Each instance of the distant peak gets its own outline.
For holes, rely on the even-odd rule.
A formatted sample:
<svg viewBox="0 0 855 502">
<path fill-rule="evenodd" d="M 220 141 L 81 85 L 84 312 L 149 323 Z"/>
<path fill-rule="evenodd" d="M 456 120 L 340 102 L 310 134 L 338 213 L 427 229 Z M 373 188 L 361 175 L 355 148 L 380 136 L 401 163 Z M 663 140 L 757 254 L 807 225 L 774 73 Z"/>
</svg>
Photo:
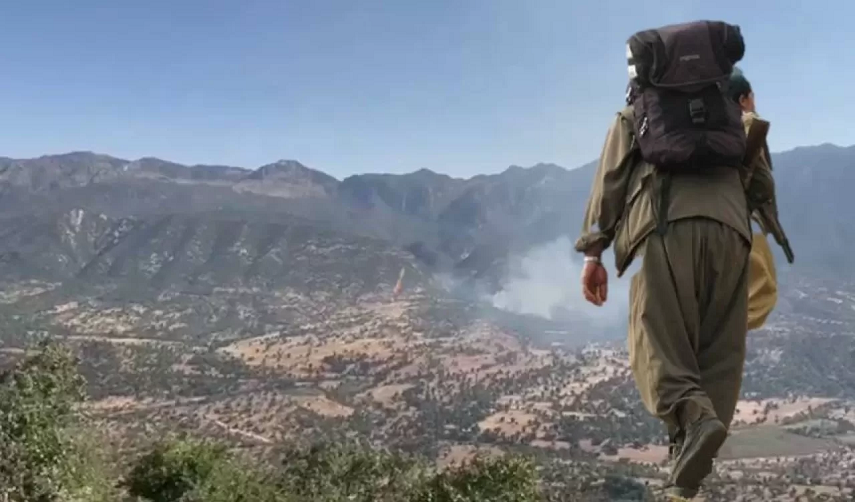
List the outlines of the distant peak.
<svg viewBox="0 0 855 502">
<path fill-rule="evenodd" d="M 298 161 L 289 159 L 284 159 L 262 166 L 255 171 L 265 176 L 288 174 L 307 174 L 315 171 Z"/>
<path fill-rule="evenodd" d="M 853 147 L 846 147 L 836 144 L 828 142 L 819 144 L 815 147 L 798 147 L 795 149 L 811 149 L 811 148 L 824 150 L 828 151 L 829 150 L 845 150 Z"/>
<path fill-rule="evenodd" d="M 551 171 L 558 170 L 562 171 L 567 170 L 562 167 L 556 164 L 552 163 L 538 163 L 534 165 L 529 167 L 524 167 L 517 165 L 510 165 L 506 170 L 506 172 L 533 171 L 538 171 L 547 170 Z"/>
<path fill-rule="evenodd" d="M 94 152 L 90 151 L 86 151 L 80 150 L 82 151 L 74 151 L 53 155 L 45 155 L 42 157 L 62 157 L 83 156 L 99 156 Z"/>
<path fill-rule="evenodd" d="M 412 176 L 424 179 L 435 179 L 439 178 L 446 179 L 452 179 L 449 175 L 445 174 L 438 173 L 430 169 L 424 167 L 410 174 Z"/>
<path fill-rule="evenodd" d="M 816 145 L 808 146 L 799 146 L 792 149 L 775 153 L 775 155 L 800 154 L 805 154 L 818 153 L 829 154 L 846 153 L 855 150 L 855 145 L 847 146 L 843 146 L 828 142 L 827 142 Z"/>
<path fill-rule="evenodd" d="M 532 169 L 541 169 L 560 170 L 564 170 L 566 169 L 561 166 L 553 163 L 539 163 L 532 167 Z"/>
<path fill-rule="evenodd" d="M 52 154 L 42 155 L 39 159 L 48 159 L 52 158 L 57 159 L 80 159 L 103 158 L 113 158 L 111 156 L 90 151 L 74 151 L 58 154 Z"/>
<path fill-rule="evenodd" d="M 560 166 L 550 163 L 539 163 L 529 167 L 522 167 L 518 165 L 511 165 L 501 174 L 521 176 L 525 175 L 546 176 L 554 176 L 566 172 L 567 170 Z"/>
<path fill-rule="evenodd" d="M 314 171 L 298 161 L 294 160 L 283 159 L 270 164 L 265 165 L 257 169 L 256 172 L 264 175 L 285 174 L 293 174 L 306 173 Z"/>
<path fill-rule="evenodd" d="M 333 183 L 337 181 L 332 177 L 321 171 L 310 168 L 298 161 L 289 159 L 283 159 L 267 165 L 257 168 L 248 178 L 257 180 L 264 179 L 289 179 L 293 180 L 300 179 L 310 179 L 316 182 L 325 183 Z"/>
<path fill-rule="evenodd" d="M 300 162 L 296 160 L 290 159 L 281 159 L 271 165 L 278 167 L 290 169 L 310 169 Z"/>
</svg>

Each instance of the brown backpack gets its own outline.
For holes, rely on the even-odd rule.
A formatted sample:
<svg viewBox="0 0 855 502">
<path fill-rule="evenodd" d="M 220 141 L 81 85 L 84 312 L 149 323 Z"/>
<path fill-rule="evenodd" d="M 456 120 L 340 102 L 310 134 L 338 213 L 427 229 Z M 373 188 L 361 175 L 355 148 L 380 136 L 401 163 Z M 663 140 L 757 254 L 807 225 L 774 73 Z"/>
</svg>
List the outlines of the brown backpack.
<svg viewBox="0 0 855 502">
<path fill-rule="evenodd" d="M 718 21 L 700 21 L 641 31 L 630 37 L 627 43 L 628 68 L 631 80 L 626 102 L 633 105 L 636 143 L 644 160 L 663 170 L 679 171 L 726 165 L 740 166 L 745 155 L 746 139 L 739 106 L 727 97 L 727 89 L 729 78 L 734 66 L 744 55 L 745 46 L 739 27 Z"/>
</svg>

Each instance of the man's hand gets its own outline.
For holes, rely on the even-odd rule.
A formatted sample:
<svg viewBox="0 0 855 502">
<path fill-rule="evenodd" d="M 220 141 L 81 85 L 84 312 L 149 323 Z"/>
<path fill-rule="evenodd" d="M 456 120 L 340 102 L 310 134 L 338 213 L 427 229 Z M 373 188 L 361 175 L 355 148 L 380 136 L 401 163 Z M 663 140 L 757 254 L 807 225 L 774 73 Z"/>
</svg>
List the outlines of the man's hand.
<svg viewBox="0 0 855 502">
<path fill-rule="evenodd" d="M 582 273 L 582 286 L 585 299 L 596 306 L 602 306 L 607 299 L 607 290 L 608 276 L 605 267 L 598 261 L 586 261 Z"/>
</svg>

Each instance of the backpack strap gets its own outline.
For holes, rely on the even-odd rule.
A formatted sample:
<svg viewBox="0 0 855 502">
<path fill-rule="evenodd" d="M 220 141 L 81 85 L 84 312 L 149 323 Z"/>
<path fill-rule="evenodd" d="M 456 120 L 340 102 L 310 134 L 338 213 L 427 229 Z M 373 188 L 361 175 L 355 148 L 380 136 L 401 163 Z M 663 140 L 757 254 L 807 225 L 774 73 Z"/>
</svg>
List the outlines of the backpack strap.
<svg viewBox="0 0 855 502">
<path fill-rule="evenodd" d="M 657 231 L 660 236 L 664 236 L 667 232 L 668 222 L 668 212 L 670 201 L 670 193 L 672 177 L 670 172 L 660 172 L 655 173 L 658 184 L 657 190 L 658 194 L 657 227 Z"/>
<path fill-rule="evenodd" d="M 627 105 L 619 113 L 620 117 L 628 122 L 632 125 L 635 119 L 634 112 L 634 108 L 631 103 L 630 98 L 630 90 L 628 87 L 627 94 Z M 640 148 L 634 133 L 632 135 L 630 147 L 630 154 L 636 154 L 640 153 Z M 631 126 L 630 130 L 635 130 Z"/>
<path fill-rule="evenodd" d="M 658 195 L 658 205 L 655 210 L 656 216 L 656 223 L 657 233 L 664 236 L 667 231 L 668 219 L 668 209 L 670 202 L 671 173 L 657 170 L 654 174 L 654 180 L 657 185 L 654 192 Z M 634 121 L 634 108 L 632 104 L 635 92 L 635 88 L 631 83 L 627 89 L 626 99 L 628 105 L 621 110 L 620 116 L 631 123 Z M 631 154 L 641 160 L 641 151 L 635 136 L 633 133 L 630 151 Z"/>
</svg>

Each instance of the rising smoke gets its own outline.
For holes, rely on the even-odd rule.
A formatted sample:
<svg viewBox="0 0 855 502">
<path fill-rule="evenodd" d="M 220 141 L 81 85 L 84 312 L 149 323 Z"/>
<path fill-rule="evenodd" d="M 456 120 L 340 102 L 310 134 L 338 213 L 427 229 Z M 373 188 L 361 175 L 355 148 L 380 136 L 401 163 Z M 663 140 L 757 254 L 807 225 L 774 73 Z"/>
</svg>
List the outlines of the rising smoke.
<svg viewBox="0 0 855 502">
<path fill-rule="evenodd" d="M 626 325 L 628 314 L 628 298 L 630 278 L 635 269 L 627 271 L 623 278 L 617 279 L 613 265 L 613 255 L 609 252 L 602 256 L 609 273 L 609 296 L 605 305 L 597 307 L 586 302 L 582 294 L 580 278 L 583 267 L 582 257 L 574 251 L 570 240 L 565 236 L 554 241 L 532 248 L 523 255 L 510 258 L 508 276 L 501 291 L 492 296 L 491 300 L 494 307 L 517 313 L 535 315 L 554 320 L 566 320 L 583 319 L 595 326 L 605 328 L 616 328 Z"/>
</svg>

